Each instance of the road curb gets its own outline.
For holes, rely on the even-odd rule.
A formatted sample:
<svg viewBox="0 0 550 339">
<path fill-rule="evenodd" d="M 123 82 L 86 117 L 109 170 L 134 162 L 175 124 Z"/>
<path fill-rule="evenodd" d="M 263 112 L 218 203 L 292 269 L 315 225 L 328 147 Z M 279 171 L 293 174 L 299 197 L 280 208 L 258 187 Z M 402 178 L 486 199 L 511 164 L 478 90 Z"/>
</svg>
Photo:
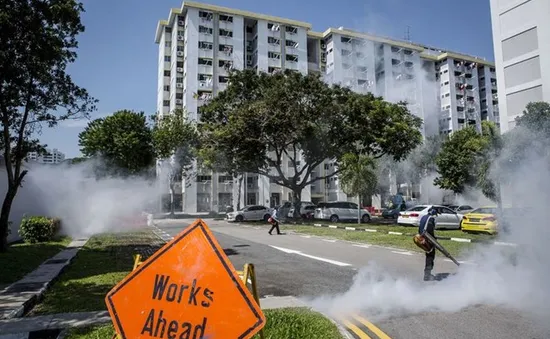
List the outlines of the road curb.
<svg viewBox="0 0 550 339">
<path fill-rule="evenodd" d="M 315 227 L 321 227 L 335 229 L 339 229 L 349 231 L 366 232 L 386 234 L 390 235 L 409 236 L 413 236 L 417 233 L 408 233 L 389 231 L 384 231 L 373 229 L 352 227 L 335 225 L 325 224 L 320 224 L 316 223 L 312 225 Z M 445 237 L 437 236 L 436 238 L 439 240 L 446 240 L 458 242 L 471 243 L 481 243 L 500 246 L 511 246 L 515 247 L 518 244 L 504 242 L 494 241 L 488 241 L 484 240 L 463 238 L 449 237 Z"/>
</svg>

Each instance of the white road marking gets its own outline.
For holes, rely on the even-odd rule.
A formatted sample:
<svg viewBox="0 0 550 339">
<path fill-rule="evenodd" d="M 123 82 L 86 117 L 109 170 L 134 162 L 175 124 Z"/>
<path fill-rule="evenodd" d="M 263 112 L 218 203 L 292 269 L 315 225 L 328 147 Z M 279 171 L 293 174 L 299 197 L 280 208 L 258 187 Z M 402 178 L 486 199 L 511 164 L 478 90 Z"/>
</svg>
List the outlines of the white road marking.
<svg viewBox="0 0 550 339">
<path fill-rule="evenodd" d="M 389 231 L 388 234 L 397 235 L 403 235 L 403 233 L 401 232 L 397 232 Z"/>
<path fill-rule="evenodd" d="M 390 251 L 393 253 L 405 255 L 411 256 L 414 255 L 414 254 L 410 252 L 396 251 Z"/>
<path fill-rule="evenodd" d="M 364 229 L 365 232 L 377 232 L 377 230 L 373 229 Z"/>
<path fill-rule="evenodd" d="M 370 245 L 363 245 L 353 244 L 352 246 L 364 248 L 370 248 Z"/>
<path fill-rule="evenodd" d="M 337 241 L 338 240 L 328 239 L 321 239 L 326 242 L 330 242 L 333 243 Z"/>
<path fill-rule="evenodd" d="M 334 225 L 330 225 L 327 227 L 335 229 L 339 227 L 336 226 Z"/>
<path fill-rule="evenodd" d="M 306 238 L 311 238 L 311 236 L 307 235 L 302 235 L 299 237 Z"/>
<path fill-rule="evenodd" d="M 314 224 L 314 226 L 318 227 L 322 227 L 322 225 L 320 224 Z"/>
<path fill-rule="evenodd" d="M 334 265 L 341 266 L 351 266 L 351 264 L 341 262 L 329 259 L 319 257 L 310 255 L 303 253 L 300 251 L 284 248 L 270 245 L 270 247 L 271 247 L 289 254 L 295 254 L 303 256 L 312 259 L 329 263 Z"/>
<path fill-rule="evenodd" d="M 345 230 L 356 230 L 356 228 L 354 227 L 345 227 Z"/>
</svg>

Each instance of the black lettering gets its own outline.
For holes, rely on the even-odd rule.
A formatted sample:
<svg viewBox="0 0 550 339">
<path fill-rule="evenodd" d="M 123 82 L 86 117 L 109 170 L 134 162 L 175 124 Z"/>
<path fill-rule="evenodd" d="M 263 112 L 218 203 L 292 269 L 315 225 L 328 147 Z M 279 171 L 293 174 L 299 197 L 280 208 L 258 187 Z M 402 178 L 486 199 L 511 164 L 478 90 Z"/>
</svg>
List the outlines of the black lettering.
<svg viewBox="0 0 550 339">
<path fill-rule="evenodd" d="M 203 296 L 211 302 L 206 301 L 202 301 L 201 304 L 201 306 L 205 307 L 209 307 L 211 303 L 212 301 L 213 303 L 213 294 L 215 293 L 207 288 L 206 287 L 203 291 Z"/>
<path fill-rule="evenodd" d="M 185 290 L 189 288 L 189 286 L 187 285 L 181 285 L 180 288 L 179 294 L 177 302 L 178 304 L 181 303 L 182 298 L 185 291 Z"/>
<path fill-rule="evenodd" d="M 182 325 L 183 332 L 180 334 L 179 339 L 191 339 L 191 330 L 192 326 L 190 323 L 186 322 L 185 321 Z"/>
<path fill-rule="evenodd" d="M 188 302 L 190 304 L 193 302 L 194 305 L 198 305 L 197 304 L 196 296 L 201 289 L 201 287 L 196 287 L 197 280 L 195 279 L 193 279 L 193 281 L 189 297 Z"/>
<path fill-rule="evenodd" d="M 165 277 L 164 275 L 159 276 L 158 273 L 155 277 L 155 280 L 153 292 L 153 299 L 156 299 L 161 300 L 164 294 L 164 292 L 170 278 L 169 276 Z"/>
<path fill-rule="evenodd" d="M 176 337 L 178 329 L 178 322 L 176 321 L 171 321 L 169 325 L 167 334 L 168 338 L 169 339 L 176 339 Z"/>
<path fill-rule="evenodd" d="M 193 335 L 193 339 L 202 339 L 206 330 L 206 328 L 207 318 L 203 318 L 202 327 L 201 325 L 197 325 L 195 328 Z M 199 335 L 200 332 L 200 337 Z"/>
<path fill-rule="evenodd" d="M 163 314 L 163 310 L 160 310 L 157 320 L 157 323 L 155 327 L 154 337 L 158 337 L 159 328 L 162 323 L 162 329 L 160 335 L 161 338 L 164 337 L 164 333 L 166 329 L 166 318 L 165 320 L 162 316 Z"/>
<path fill-rule="evenodd" d="M 170 284 L 167 291 L 166 298 L 167 301 L 171 302 L 175 300 L 176 294 L 178 287 L 176 284 Z"/>
<path fill-rule="evenodd" d="M 142 336 L 144 333 L 148 333 L 150 337 L 151 336 L 153 335 L 154 314 L 155 310 L 154 309 L 150 309 L 152 310 L 150 311 L 141 333 Z"/>
</svg>

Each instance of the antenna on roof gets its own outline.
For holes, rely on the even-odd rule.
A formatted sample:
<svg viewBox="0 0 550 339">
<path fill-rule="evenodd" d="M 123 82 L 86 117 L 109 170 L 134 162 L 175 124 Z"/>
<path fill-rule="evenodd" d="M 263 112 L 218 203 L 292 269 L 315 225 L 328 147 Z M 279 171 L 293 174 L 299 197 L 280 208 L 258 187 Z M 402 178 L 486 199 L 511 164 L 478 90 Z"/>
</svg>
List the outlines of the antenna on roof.
<svg viewBox="0 0 550 339">
<path fill-rule="evenodd" d="M 410 34 L 410 26 L 406 26 L 405 35 L 405 40 L 409 42 L 411 41 Z"/>
</svg>

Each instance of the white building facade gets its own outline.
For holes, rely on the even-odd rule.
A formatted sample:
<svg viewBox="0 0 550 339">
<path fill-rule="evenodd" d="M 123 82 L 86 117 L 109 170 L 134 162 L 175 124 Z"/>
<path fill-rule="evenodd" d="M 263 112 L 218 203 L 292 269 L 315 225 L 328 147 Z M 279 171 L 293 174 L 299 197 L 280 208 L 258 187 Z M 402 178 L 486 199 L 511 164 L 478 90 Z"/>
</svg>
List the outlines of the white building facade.
<svg viewBox="0 0 550 339">
<path fill-rule="evenodd" d="M 490 0 L 494 50 L 496 66 L 496 74 L 499 80 L 497 86 L 502 98 L 499 102 L 501 131 L 505 132 L 515 126 L 515 118 L 521 115 L 529 102 L 544 101 L 550 101 L 550 38 L 550 1 L 546 0 Z"/>
<path fill-rule="evenodd" d="M 431 48 L 421 45 L 368 35 L 342 28 L 331 28 L 322 33 L 312 31 L 308 23 L 193 2 L 184 2 L 181 9 L 171 9 L 168 21 L 159 22 L 156 35 L 159 51 L 158 113 L 165 114 L 179 108 L 188 112 L 188 119 L 200 120 L 200 105 L 227 86 L 227 71 L 231 68 L 242 69 L 247 68 L 269 73 L 285 69 L 293 69 L 303 73 L 318 72 L 330 83 L 339 83 L 361 93 L 373 92 L 391 101 L 407 100 L 411 112 L 425 120 L 424 135 L 450 133 L 467 125 L 480 126 L 481 120 L 492 120 L 499 115 L 486 100 L 494 93 L 486 86 L 493 79 L 494 65 L 482 59 Z M 270 182 L 269 178 L 253 174 L 245 174 L 241 185 L 229 175 L 198 170 L 197 178 L 177 185 L 177 195 L 181 197 L 183 210 L 188 213 L 222 211 L 229 205 L 236 206 L 240 195 L 240 205 L 260 204 L 273 207 L 292 199 L 290 190 Z M 324 201 L 347 200 L 336 177 L 317 182 L 304 189 L 302 200 L 315 202 Z M 311 174 L 322 177 L 336 170 L 334 162 L 329 159 Z M 284 172 L 293 175 L 290 162 Z"/>
<path fill-rule="evenodd" d="M 34 161 L 39 163 L 48 164 L 58 164 L 64 161 L 65 159 L 65 154 L 60 151 L 59 150 L 54 148 L 53 150 L 51 149 L 47 149 L 45 154 L 40 155 L 36 152 L 29 152 L 27 158 L 30 161 Z"/>
</svg>

